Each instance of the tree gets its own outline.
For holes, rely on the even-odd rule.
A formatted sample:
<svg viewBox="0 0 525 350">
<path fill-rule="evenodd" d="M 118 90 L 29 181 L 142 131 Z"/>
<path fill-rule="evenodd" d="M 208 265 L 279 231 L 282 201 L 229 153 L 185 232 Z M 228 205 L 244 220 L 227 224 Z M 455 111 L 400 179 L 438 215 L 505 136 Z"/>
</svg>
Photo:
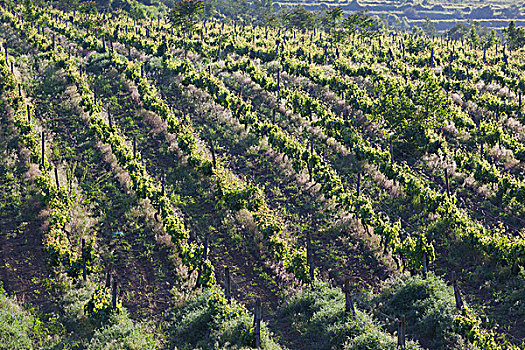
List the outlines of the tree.
<svg viewBox="0 0 525 350">
<path fill-rule="evenodd" d="M 291 11 L 284 14 L 283 18 L 288 25 L 298 28 L 303 29 L 310 29 L 314 28 L 315 24 L 315 15 L 301 6 L 295 6 Z"/>
<path fill-rule="evenodd" d="M 472 26 L 469 32 L 469 35 L 468 40 L 472 45 L 477 46 L 480 41 L 480 38 L 478 34 L 477 35 L 476 27 L 474 26 Z"/>
<path fill-rule="evenodd" d="M 331 30 L 335 29 L 339 20 L 343 18 L 343 11 L 341 7 L 338 6 L 327 10 L 321 20 L 321 24 L 322 23 L 324 27 L 328 28 Z"/>
<path fill-rule="evenodd" d="M 142 19 L 147 17 L 147 12 L 145 6 L 141 3 L 135 0 L 134 0 L 130 2 L 130 5 L 129 12 L 132 18 L 138 19 Z"/>
<path fill-rule="evenodd" d="M 169 19 L 172 24 L 177 27 L 181 27 L 187 30 L 191 28 L 195 23 L 199 15 L 203 12 L 204 6 L 203 0 L 177 0 L 172 8 L 169 13 Z"/>
<path fill-rule="evenodd" d="M 437 33 L 434 22 L 427 17 L 426 16 L 422 29 L 424 30 L 425 34 L 429 36 L 433 36 Z"/>
<path fill-rule="evenodd" d="M 420 112 L 424 118 L 420 118 L 421 124 L 426 128 L 433 128 L 442 127 L 447 119 L 450 113 L 447 95 L 442 90 L 435 75 L 430 70 L 424 71 L 420 80 L 417 86 L 417 92 L 414 99 L 415 103 L 420 106 Z"/>
<path fill-rule="evenodd" d="M 525 46 L 525 28 L 521 27 L 517 27 L 514 21 L 510 21 L 508 28 L 502 30 L 504 34 L 508 44 L 509 49 L 514 50 L 520 49 Z"/>
<path fill-rule="evenodd" d="M 80 2 L 79 11 L 82 15 L 93 15 L 98 13 L 98 9 L 97 5 L 95 1 L 85 1 L 81 3 Z"/>
<path fill-rule="evenodd" d="M 374 107 L 375 114 L 383 119 L 394 134 L 396 140 L 404 145 L 405 152 L 410 153 L 414 151 L 432 151 L 435 129 L 443 127 L 450 113 L 446 94 L 442 91 L 434 74 L 430 71 L 425 71 L 422 75 L 420 82 L 412 89 L 404 86 L 401 82 L 394 80 L 379 84 L 379 97 Z"/>
<path fill-rule="evenodd" d="M 249 22 L 253 22 L 256 17 L 256 23 L 252 23 L 260 25 L 268 23 L 267 21 L 270 16 L 275 16 L 273 8 L 273 4 L 271 0 L 253 0 L 249 8 L 250 10 L 249 14 L 251 18 L 248 19 Z"/>
<path fill-rule="evenodd" d="M 498 39 L 498 36 L 495 30 L 491 30 L 489 34 L 483 37 L 482 36 L 481 42 L 484 48 L 488 49 L 494 46 Z"/>
<path fill-rule="evenodd" d="M 381 34 L 377 29 L 379 28 L 378 19 L 367 15 L 364 11 L 360 11 L 347 16 L 343 22 L 343 26 L 348 34 L 361 36 L 368 37 L 378 36 Z"/>
<path fill-rule="evenodd" d="M 453 27 L 446 32 L 447 35 L 449 39 L 455 40 L 459 40 L 463 38 L 468 35 L 470 29 L 469 28 L 465 23 L 456 23 Z"/>
<path fill-rule="evenodd" d="M 381 83 L 379 87 L 380 94 L 374 109 L 376 115 L 381 117 L 388 125 L 390 130 L 391 130 L 395 133 L 397 138 L 403 140 L 411 142 L 418 131 L 414 129 L 414 117 L 416 114 L 416 108 L 408 97 L 401 83 L 394 81 L 385 83 Z"/>
<path fill-rule="evenodd" d="M 62 1 L 57 1 L 53 3 L 53 6 L 63 11 L 70 11 L 75 10 L 77 9 L 79 5 L 79 1 L 77 0 L 64 0 Z M 42 4 L 36 4 L 39 6 Z"/>
<path fill-rule="evenodd" d="M 80 21 L 84 27 L 91 29 L 100 28 L 102 25 L 102 19 L 95 16 L 99 11 L 95 2 L 93 1 L 85 1 L 81 3 L 78 8 L 79 10 L 79 15 Z"/>
<path fill-rule="evenodd" d="M 280 22 L 280 18 L 274 13 L 269 13 L 263 17 L 262 20 L 264 24 L 270 27 L 275 28 L 279 26 Z"/>
</svg>

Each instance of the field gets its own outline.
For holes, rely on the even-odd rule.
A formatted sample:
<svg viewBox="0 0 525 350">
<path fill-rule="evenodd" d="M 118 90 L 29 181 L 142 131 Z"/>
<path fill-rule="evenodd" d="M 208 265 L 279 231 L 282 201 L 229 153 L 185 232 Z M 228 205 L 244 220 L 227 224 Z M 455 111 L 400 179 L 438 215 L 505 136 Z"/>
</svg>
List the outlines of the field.
<svg viewBox="0 0 525 350">
<path fill-rule="evenodd" d="M 87 14 L 53 8 L 4 3 L 0 8 L 0 279 L 0 349 L 210 349 L 235 348 L 296 349 L 391 349 L 399 345 L 411 349 L 519 349 L 525 345 L 525 107 L 525 50 L 498 43 L 486 48 L 463 41 L 393 32 L 377 35 L 357 33 L 342 38 L 322 29 L 271 28 L 215 18 L 197 21 L 189 30 L 174 27 L 166 18 L 135 18 L 126 11 Z"/>
<path fill-rule="evenodd" d="M 314 10 L 326 7 L 331 8 L 339 5 L 345 12 L 350 13 L 354 11 L 365 11 L 370 15 L 375 15 L 383 19 L 391 26 L 395 28 L 408 30 L 415 25 L 422 27 L 427 19 L 432 21 L 437 31 L 443 31 L 452 28 L 456 22 L 463 22 L 474 21 L 485 27 L 498 30 L 508 26 L 509 21 L 513 20 L 522 27 L 525 23 L 525 3 L 518 1 L 499 0 L 493 1 L 432 1 L 426 0 L 421 2 L 415 1 L 369 1 L 365 0 L 341 1 L 337 0 L 331 1 L 286 1 L 280 0 L 273 3 L 277 8 L 301 5 L 310 10 Z"/>
</svg>

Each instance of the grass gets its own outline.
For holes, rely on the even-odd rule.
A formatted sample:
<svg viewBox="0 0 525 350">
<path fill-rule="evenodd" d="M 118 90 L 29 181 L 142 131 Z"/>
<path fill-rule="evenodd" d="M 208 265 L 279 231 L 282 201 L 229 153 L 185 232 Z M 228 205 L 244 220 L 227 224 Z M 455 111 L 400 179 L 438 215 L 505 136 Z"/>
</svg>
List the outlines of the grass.
<svg viewBox="0 0 525 350">
<path fill-rule="evenodd" d="M 38 319 L 33 315 L 22 308 L 16 299 L 8 297 L 3 289 L 0 289 L 0 349 L 12 350 L 23 349 L 31 349 L 35 348 L 35 340 L 42 330 Z"/>
</svg>

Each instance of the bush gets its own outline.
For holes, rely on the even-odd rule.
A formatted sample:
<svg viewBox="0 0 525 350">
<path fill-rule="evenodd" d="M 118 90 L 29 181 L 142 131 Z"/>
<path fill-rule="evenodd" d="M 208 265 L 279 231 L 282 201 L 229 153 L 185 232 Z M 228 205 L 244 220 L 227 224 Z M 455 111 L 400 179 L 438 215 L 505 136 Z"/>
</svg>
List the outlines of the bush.
<svg viewBox="0 0 525 350">
<path fill-rule="evenodd" d="M 397 348 L 397 339 L 392 336 L 385 333 L 381 331 L 377 328 L 375 328 L 363 333 L 352 339 L 344 346 L 344 350 L 389 350 Z M 415 344 L 407 341 L 406 349 L 421 349 Z"/>
<path fill-rule="evenodd" d="M 369 314 L 356 308 L 356 320 L 352 319 L 351 315 L 345 315 L 345 302 L 343 293 L 338 288 L 332 288 L 324 283 L 315 283 L 312 290 L 297 293 L 291 297 L 279 312 L 279 316 L 284 318 L 305 338 L 305 342 L 311 345 L 312 349 L 389 349 L 398 342 L 393 336 L 383 331 L 381 325 Z M 407 349 L 419 349 L 418 343 L 407 342 Z"/>
<path fill-rule="evenodd" d="M 12 350 L 21 349 L 34 349 L 33 335 L 39 331 L 40 327 L 38 319 L 33 316 L 22 308 L 14 299 L 8 297 L 0 285 L 0 349 Z"/>
<path fill-rule="evenodd" d="M 12 298 L 8 296 L 2 287 L 2 283 L 0 280 L 0 350 L 37 349 L 54 349 L 56 344 L 60 342 L 63 331 L 62 325 L 58 323 L 56 318 L 49 318 L 45 327 L 41 320 L 30 310 L 25 309 L 17 302 L 16 298 Z"/>
<path fill-rule="evenodd" d="M 112 310 L 112 302 L 111 291 L 107 288 L 99 286 L 94 291 L 90 299 L 84 306 L 84 311 L 86 316 L 96 325 L 100 325 L 109 320 L 109 319 L 112 314 L 120 312 L 121 308 L 121 303 L 117 300 L 116 310 Z"/>
<path fill-rule="evenodd" d="M 135 323 L 130 319 L 124 310 L 120 313 L 111 315 L 108 326 L 102 328 L 96 331 L 91 340 L 87 349 L 90 350 L 111 350 L 115 349 L 142 350 L 150 350 L 157 349 L 159 345 L 154 336 L 153 333 L 149 333 L 149 329 L 144 325 Z"/>
<path fill-rule="evenodd" d="M 215 349 L 220 348 L 235 349 L 250 348 L 254 346 L 254 340 L 253 317 L 245 308 L 233 301 L 230 305 L 219 290 L 213 289 L 207 289 L 173 313 L 170 333 L 170 348 L 175 347 L 179 349 Z M 271 334 L 264 323 L 261 323 L 261 349 L 280 349 L 282 348 L 271 339 Z"/>
<path fill-rule="evenodd" d="M 406 318 L 406 328 L 407 336 L 418 341 L 425 347 L 433 349 L 444 348 L 449 348 L 458 342 L 457 336 L 452 333 L 452 327 L 454 316 L 456 312 L 454 295 L 452 287 L 446 285 L 443 280 L 431 273 L 425 279 L 420 275 L 411 277 L 403 276 L 390 279 L 386 281 L 381 293 L 372 300 L 379 311 L 387 315 L 398 318 L 404 314 Z M 397 323 L 385 319 L 389 330 L 394 331 L 397 327 Z"/>
<path fill-rule="evenodd" d="M 60 302 L 60 306 L 63 311 L 63 322 L 66 328 L 73 330 L 82 337 L 86 336 L 93 332 L 94 326 L 86 316 L 85 311 L 85 306 L 91 299 L 96 285 L 88 280 L 88 283 L 70 289 L 66 292 L 63 295 Z"/>
</svg>

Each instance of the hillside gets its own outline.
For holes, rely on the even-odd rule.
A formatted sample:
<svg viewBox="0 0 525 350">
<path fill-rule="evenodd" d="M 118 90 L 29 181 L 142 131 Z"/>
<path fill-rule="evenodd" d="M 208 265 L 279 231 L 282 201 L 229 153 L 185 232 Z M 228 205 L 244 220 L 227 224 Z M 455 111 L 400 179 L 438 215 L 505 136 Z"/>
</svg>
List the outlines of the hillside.
<svg viewBox="0 0 525 350">
<path fill-rule="evenodd" d="M 461 40 L 390 31 L 306 28 L 259 26 L 220 15 L 177 22 L 154 3 L 138 16 L 134 2 L 108 12 L 90 2 L 70 12 L 51 4 L 0 2 L 0 279 L 0 349 L 245 349 L 392 349 L 399 345 L 409 349 L 516 349 L 525 347 L 525 126 L 522 96 L 525 92 L 525 47 L 508 35 L 507 41 Z"/>
<path fill-rule="evenodd" d="M 383 19 L 392 27 L 408 29 L 415 25 L 421 27 L 425 25 L 427 19 L 433 22 L 437 31 L 447 30 L 453 27 L 456 22 L 463 22 L 474 21 L 485 27 L 498 30 L 508 26 L 510 20 L 514 20 L 520 26 L 525 25 L 525 3 L 518 1 L 499 0 L 491 1 L 449 1 L 445 0 L 435 1 L 431 0 L 417 1 L 379 1 L 375 0 L 331 1 L 293 1 L 279 0 L 273 3 L 276 8 L 301 5 L 310 10 L 314 10 L 326 7 L 331 8 L 339 6 L 346 12 L 351 13 L 355 11 L 365 11 L 370 15 L 375 15 Z"/>
</svg>

